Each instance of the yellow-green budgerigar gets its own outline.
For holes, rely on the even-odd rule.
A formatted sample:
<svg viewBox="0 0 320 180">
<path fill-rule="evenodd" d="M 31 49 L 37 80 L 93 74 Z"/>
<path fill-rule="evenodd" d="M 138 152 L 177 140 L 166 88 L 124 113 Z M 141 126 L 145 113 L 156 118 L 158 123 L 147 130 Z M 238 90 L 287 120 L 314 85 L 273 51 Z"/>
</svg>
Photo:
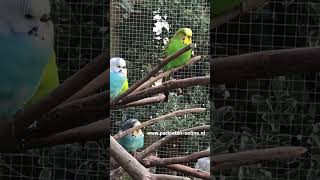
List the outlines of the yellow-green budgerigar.
<svg viewBox="0 0 320 180">
<path fill-rule="evenodd" d="M 174 54 L 180 50 L 181 49 L 192 43 L 192 30 L 189 28 L 180 28 L 169 41 L 166 45 L 165 50 L 165 56 L 167 57 Z M 186 64 L 191 58 L 192 54 L 192 52 L 193 51 L 189 50 L 188 51 L 182 54 L 165 65 L 163 69 L 164 71 L 165 72 L 174 68 L 176 68 Z M 164 81 L 167 81 L 170 77 L 170 75 L 166 77 L 165 76 Z"/>
<path fill-rule="evenodd" d="M 49 0 L 4 0 L 0 2 L 0 57 L 2 58 L 0 62 L 0 70 L 1 74 L 0 79 L 0 119 L 10 118 L 27 104 L 34 102 L 57 86 L 59 82 L 53 47 L 54 41 L 54 33 L 53 24 L 50 20 L 50 13 L 51 9 Z"/>
</svg>

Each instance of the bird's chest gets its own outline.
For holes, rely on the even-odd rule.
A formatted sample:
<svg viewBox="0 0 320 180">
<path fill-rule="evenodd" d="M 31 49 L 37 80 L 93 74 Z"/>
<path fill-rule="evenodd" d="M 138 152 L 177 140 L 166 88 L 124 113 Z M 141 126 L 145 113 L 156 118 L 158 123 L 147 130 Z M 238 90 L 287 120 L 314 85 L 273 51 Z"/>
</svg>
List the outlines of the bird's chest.
<svg viewBox="0 0 320 180">
<path fill-rule="evenodd" d="M 23 35 L 17 35 L 13 36 L 0 36 L 0 73 L 1 71 L 0 81 L 2 85 L 0 89 L 0 95 L 5 95 L 8 93 L 14 93 L 10 95 L 12 100 L 18 99 L 22 102 L 16 103 L 19 104 L 26 102 L 27 98 L 31 97 L 38 85 L 45 66 L 48 62 L 52 51 L 53 50 L 46 47 L 40 47 L 35 45 L 30 37 Z"/>
</svg>

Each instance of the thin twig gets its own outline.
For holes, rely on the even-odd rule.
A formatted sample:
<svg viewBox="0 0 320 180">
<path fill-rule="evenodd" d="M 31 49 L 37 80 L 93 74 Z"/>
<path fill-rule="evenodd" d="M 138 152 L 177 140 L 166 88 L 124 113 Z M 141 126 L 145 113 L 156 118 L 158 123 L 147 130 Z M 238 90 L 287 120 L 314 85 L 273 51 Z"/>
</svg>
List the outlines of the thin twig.
<svg viewBox="0 0 320 180">
<path fill-rule="evenodd" d="M 179 172 L 184 174 L 193 176 L 193 177 L 205 179 L 209 180 L 210 178 L 210 173 L 208 172 L 206 172 L 196 169 L 183 165 L 179 164 L 173 164 L 164 166 L 165 167 L 168 169 Z"/>
<path fill-rule="evenodd" d="M 152 174 L 154 179 L 157 180 L 190 180 L 190 178 L 176 176 L 164 174 Z"/>
<path fill-rule="evenodd" d="M 192 86 L 204 85 L 208 85 L 210 81 L 210 76 L 204 76 L 200 77 L 195 77 L 183 79 L 166 81 L 166 82 L 158 86 L 149 88 L 135 93 L 131 94 L 124 99 L 120 102 L 116 104 L 116 106 L 123 105 L 129 103 L 145 98 L 167 91 L 180 88 L 184 88 Z M 111 105 L 111 107 L 112 109 L 114 105 Z"/>
<path fill-rule="evenodd" d="M 137 155 L 137 159 L 142 159 L 148 156 L 152 153 L 154 152 L 160 147 L 164 145 L 177 139 L 183 137 L 179 135 L 169 135 L 157 141 L 151 145 L 149 146 Z M 200 126 L 191 128 L 184 129 L 177 132 L 177 133 L 190 132 L 192 131 L 193 132 L 210 131 L 210 125 L 202 125 L 204 126 Z"/>
<path fill-rule="evenodd" d="M 119 109 L 131 107 L 135 107 L 147 105 L 155 104 L 159 103 L 164 102 L 165 96 L 166 95 L 161 94 L 159 95 L 148 98 L 145 98 L 134 102 L 112 108 L 113 109 Z"/>
<path fill-rule="evenodd" d="M 173 164 L 181 164 L 186 163 L 193 162 L 201 158 L 210 156 L 210 152 L 209 150 L 205 150 L 205 151 L 196 152 L 189 155 L 184 156 L 180 157 L 163 158 L 159 158 L 156 156 L 150 156 L 142 160 L 142 164 L 147 167 L 162 166 Z"/>
<path fill-rule="evenodd" d="M 65 104 L 77 99 L 85 97 L 93 93 L 95 93 L 100 89 L 104 87 L 107 87 L 109 83 L 109 73 L 110 69 L 109 68 L 103 72 L 93 80 L 88 83 L 88 84 L 81 89 L 75 94 L 66 100 L 63 104 Z"/>
<path fill-rule="evenodd" d="M 112 137 L 117 140 L 133 132 L 134 131 L 148 126 L 159 122 L 163 120 L 167 119 L 171 117 L 175 117 L 182 116 L 186 114 L 193 113 L 200 113 L 205 111 L 207 109 L 203 108 L 194 108 L 190 109 L 187 109 L 175 111 L 168 114 L 164 115 L 158 117 L 147 121 L 138 126 L 134 127 L 124 131 L 120 132 Z"/>
<path fill-rule="evenodd" d="M 94 140 L 101 139 L 99 138 L 107 137 L 106 135 L 110 134 L 110 119 L 108 118 L 106 119 L 97 121 L 93 123 L 83 126 L 78 127 L 59 133 L 49 136 L 44 138 L 34 139 L 25 143 L 25 149 L 36 148 L 41 148 L 47 146 L 59 145 L 64 144 Z"/>
<path fill-rule="evenodd" d="M 155 77 L 150 78 L 149 80 L 144 83 L 132 92 L 132 93 L 137 92 L 146 88 L 151 87 L 152 84 L 157 81 L 165 77 L 166 77 L 172 73 L 177 71 L 185 67 L 186 66 L 190 65 L 196 62 L 201 59 L 201 56 L 197 56 L 192 58 L 186 63 L 187 64 L 177 68 L 175 68 L 171 70 L 164 72 Z"/>
</svg>

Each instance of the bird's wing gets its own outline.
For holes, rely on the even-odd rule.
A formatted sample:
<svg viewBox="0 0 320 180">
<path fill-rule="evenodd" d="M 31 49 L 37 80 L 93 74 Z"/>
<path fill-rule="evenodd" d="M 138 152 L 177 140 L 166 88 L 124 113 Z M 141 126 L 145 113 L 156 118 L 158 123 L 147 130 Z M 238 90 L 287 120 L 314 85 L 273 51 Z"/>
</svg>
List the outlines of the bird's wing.
<svg viewBox="0 0 320 180">
<path fill-rule="evenodd" d="M 42 74 L 39 86 L 38 86 L 37 90 L 33 96 L 27 104 L 31 104 L 37 101 L 42 97 L 46 96 L 48 94 L 59 85 L 59 79 L 58 70 L 56 62 L 56 57 L 54 52 L 52 52 L 52 55 Z"/>
</svg>

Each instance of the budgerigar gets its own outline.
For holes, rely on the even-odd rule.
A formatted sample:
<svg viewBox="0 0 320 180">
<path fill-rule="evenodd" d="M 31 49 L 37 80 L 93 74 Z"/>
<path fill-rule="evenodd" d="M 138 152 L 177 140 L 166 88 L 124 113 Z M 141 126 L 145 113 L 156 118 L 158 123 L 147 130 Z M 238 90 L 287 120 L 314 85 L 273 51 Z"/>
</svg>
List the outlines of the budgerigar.
<svg viewBox="0 0 320 180">
<path fill-rule="evenodd" d="M 115 58 L 111 58 L 110 63 L 110 95 L 111 99 L 113 99 L 118 96 L 124 92 L 128 89 L 128 83 L 127 74 L 126 63 L 124 59 L 117 57 L 113 57 Z"/>
<path fill-rule="evenodd" d="M 142 148 L 144 144 L 144 134 L 141 129 L 134 131 L 133 133 L 125 136 L 118 141 L 120 145 L 130 153 L 135 153 L 137 149 Z M 133 127 L 135 127 L 141 124 L 137 119 L 134 119 L 132 118 L 125 121 L 121 128 L 122 131 L 124 131 Z"/>
<path fill-rule="evenodd" d="M 181 49 L 192 43 L 192 30 L 189 28 L 180 28 L 169 41 L 166 46 L 165 49 L 165 56 L 167 57 L 174 54 L 180 50 Z M 176 68 L 186 64 L 191 58 L 192 54 L 192 50 L 188 50 L 188 51 L 182 54 L 165 65 L 163 69 L 164 71 L 165 72 L 174 68 Z M 167 81 L 170 77 L 170 75 L 166 77 L 165 77 L 163 81 Z"/>
<path fill-rule="evenodd" d="M 33 102 L 32 97 L 36 99 L 42 95 L 47 94 L 42 92 L 47 92 L 51 90 L 57 84 L 47 81 L 53 79 L 57 79 L 57 72 L 53 69 L 51 63 L 55 63 L 54 50 L 53 52 L 54 34 L 53 23 L 50 20 L 50 4 L 49 0 L 6 0 L 0 1 L 0 56 L 2 59 L 0 62 L 0 69 L 1 73 L 0 80 L 1 85 L 0 90 L 0 119 L 4 119 L 11 118 L 15 113 L 21 109 L 28 103 Z M 49 89 L 41 90 L 40 83 L 42 79 L 44 84 L 50 84 L 50 86 L 44 85 Z M 50 69 L 51 72 L 46 72 L 44 71 Z M 41 92 L 35 93 L 38 91 L 43 91 Z"/>
</svg>

